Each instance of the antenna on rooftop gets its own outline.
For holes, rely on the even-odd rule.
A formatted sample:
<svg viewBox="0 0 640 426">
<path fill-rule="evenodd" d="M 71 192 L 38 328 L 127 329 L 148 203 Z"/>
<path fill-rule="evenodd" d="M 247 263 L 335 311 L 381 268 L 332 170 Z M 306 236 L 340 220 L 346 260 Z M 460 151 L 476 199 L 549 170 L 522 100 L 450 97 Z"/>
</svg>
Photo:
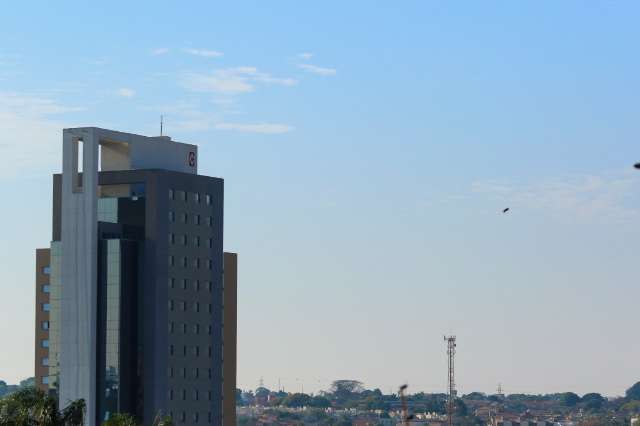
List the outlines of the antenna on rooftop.
<svg viewBox="0 0 640 426">
<path fill-rule="evenodd" d="M 453 418 L 455 410 L 455 402 L 456 396 L 454 372 L 454 360 L 456 349 L 456 336 L 445 336 L 444 339 L 447 343 L 448 367 L 448 388 L 447 411 L 448 426 L 453 426 Z"/>
<path fill-rule="evenodd" d="M 160 118 L 160 136 L 163 136 L 163 115 L 161 115 Z"/>
</svg>

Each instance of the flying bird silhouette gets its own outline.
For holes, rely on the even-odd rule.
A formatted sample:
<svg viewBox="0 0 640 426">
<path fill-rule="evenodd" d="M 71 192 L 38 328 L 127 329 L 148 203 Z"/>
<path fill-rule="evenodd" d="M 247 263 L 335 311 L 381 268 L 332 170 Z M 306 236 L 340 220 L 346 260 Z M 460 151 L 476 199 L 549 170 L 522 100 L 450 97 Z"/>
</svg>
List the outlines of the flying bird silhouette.
<svg viewBox="0 0 640 426">
<path fill-rule="evenodd" d="M 503 214 L 508 212 L 510 209 L 511 208 L 507 208 L 503 209 L 502 214 L 503 212 Z"/>
<path fill-rule="evenodd" d="M 633 166 L 637 169 L 640 169 L 640 161 L 639 163 L 637 163 Z"/>
</svg>

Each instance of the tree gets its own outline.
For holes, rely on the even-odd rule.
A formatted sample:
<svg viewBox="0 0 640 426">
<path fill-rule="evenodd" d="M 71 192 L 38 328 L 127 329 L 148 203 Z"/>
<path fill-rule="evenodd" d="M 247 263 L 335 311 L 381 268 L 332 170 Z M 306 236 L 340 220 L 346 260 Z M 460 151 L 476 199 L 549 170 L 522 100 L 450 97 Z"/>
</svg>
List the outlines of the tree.
<svg viewBox="0 0 640 426">
<path fill-rule="evenodd" d="M 560 394 L 560 402 L 564 405 L 568 407 L 572 407 L 576 405 L 576 404 L 580 402 L 580 397 L 576 394 L 572 392 L 565 392 L 567 393 Z"/>
<path fill-rule="evenodd" d="M 84 422 L 85 413 L 86 409 L 86 405 L 84 399 L 80 399 L 70 403 L 69 405 L 62 410 L 62 420 L 65 425 L 74 426 L 82 426 Z"/>
<path fill-rule="evenodd" d="M 587 409 L 594 410 L 599 410 L 605 404 L 606 400 L 601 394 L 597 393 L 587 393 L 582 398 L 582 402 Z"/>
<path fill-rule="evenodd" d="M 637 382 L 626 391 L 626 397 L 631 400 L 640 400 L 640 382 Z"/>
<path fill-rule="evenodd" d="M 286 407 L 295 408 L 301 407 L 310 406 L 312 399 L 309 395 L 301 393 L 295 393 L 287 396 L 281 401 L 281 405 Z"/>
<path fill-rule="evenodd" d="M 337 380 L 332 383 L 330 391 L 332 393 L 339 399 L 345 399 L 362 392 L 364 390 L 363 383 L 356 380 Z"/>
<path fill-rule="evenodd" d="M 124 413 L 115 413 L 110 419 L 103 423 L 103 426 L 136 426 L 137 423 L 134 417 L 128 414 Z"/>
</svg>

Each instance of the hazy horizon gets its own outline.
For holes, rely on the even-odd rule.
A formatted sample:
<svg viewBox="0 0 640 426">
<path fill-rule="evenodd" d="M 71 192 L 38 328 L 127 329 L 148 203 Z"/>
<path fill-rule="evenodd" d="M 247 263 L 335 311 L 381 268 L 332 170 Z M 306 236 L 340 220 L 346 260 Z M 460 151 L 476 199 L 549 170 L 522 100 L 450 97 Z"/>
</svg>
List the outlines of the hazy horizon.
<svg viewBox="0 0 640 426">
<path fill-rule="evenodd" d="M 88 6 L 80 2 L 11 4 L 0 17 L 0 195 L 3 199 L 0 283 L 0 379 L 13 383 L 33 375 L 35 248 L 48 246 L 51 232 L 51 174 L 60 172 L 62 127 L 94 126 L 148 135 L 158 135 L 160 113 L 165 117 L 165 132 L 175 140 L 199 144 L 199 173 L 225 178 L 225 250 L 239 253 L 238 388 L 256 388 L 261 376 L 269 389 L 281 382 L 288 391 L 327 389 L 332 380 L 351 378 L 388 393 L 409 382 L 409 392 L 446 392 L 446 334 L 457 334 L 456 379 L 460 395 L 475 391 L 494 393 L 500 382 L 506 393 L 598 392 L 618 396 L 640 379 L 638 325 L 640 230 L 640 172 L 632 168 L 640 159 L 640 61 L 638 54 L 640 3 L 528 2 L 449 3 L 410 1 L 400 4 L 326 2 L 301 6 L 298 2 L 170 5 L 115 2 Z"/>
</svg>

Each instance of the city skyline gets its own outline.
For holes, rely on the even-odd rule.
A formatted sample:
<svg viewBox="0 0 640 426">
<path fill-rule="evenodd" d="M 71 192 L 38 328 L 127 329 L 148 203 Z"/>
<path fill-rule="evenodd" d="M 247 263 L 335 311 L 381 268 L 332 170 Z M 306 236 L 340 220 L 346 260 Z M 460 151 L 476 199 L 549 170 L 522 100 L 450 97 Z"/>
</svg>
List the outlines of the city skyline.
<svg viewBox="0 0 640 426">
<path fill-rule="evenodd" d="M 261 376 L 271 388 L 280 380 L 286 388 L 317 392 L 335 379 L 352 378 L 387 392 L 408 381 L 410 391 L 446 391 L 446 352 L 441 335 L 457 334 L 456 380 L 459 392 L 494 392 L 500 382 L 507 393 L 597 392 L 618 396 L 640 378 L 640 344 L 634 338 L 640 288 L 636 285 L 640 210 L 640 172 L 632 168 L 640 159 L 638 90 L 640 86 L 640 61 L 634 53 L 640 5 L 629 1 L 612 4 L 569 2 L 458 4 L 408 2 L 400 6 L 334 2 L 303 7 L 295 3 L 179 6 L 115 3 L 103 5 L 29 3 L 12 5 L 0 20 L 0 154 L 0 196 L 5 200 L 0 275 L 1 342 L 0 379 L 14 383 L 33 374 L 33 248 L 49 246 L 51 199 L 50 175 L 61 171 L 61 128 L 89 125 L 157 136 L 162 113 L 165 135 L 199 145 L 199 171 L 225 180 L 225 250 L 241 253 L 238 298 L 238 388 L 255 388 Z"/>
</svg>

